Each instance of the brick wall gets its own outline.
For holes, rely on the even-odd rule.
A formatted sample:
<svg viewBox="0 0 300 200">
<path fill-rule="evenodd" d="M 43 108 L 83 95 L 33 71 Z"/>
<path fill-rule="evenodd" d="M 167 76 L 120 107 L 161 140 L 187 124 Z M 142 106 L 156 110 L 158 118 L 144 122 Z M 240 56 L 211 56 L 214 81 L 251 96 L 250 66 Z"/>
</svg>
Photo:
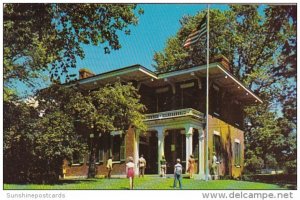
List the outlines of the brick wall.
<svg viewBox="0 0 300 200">
<path fill-rule="evenodd" d="M 88 171 L 88 165 L 89 165 L 87 161 L 89 156 L 85 156 L 84 161 L 82 164 L 78 164 L 72 165 L 66 160 L 64 162 L 64 166 L 63 166 L 66 170 L 66 177 L 87 177 Z M 125 154 L 127 159 L 130 156 L 134 157 L 134 147 L 135 133 L 133 128 L 129 128 L 126 135 L 125 136 Z M 117 162 L 113 162 L 113 166 L 112 175 L 125 175 L 125 169 L 126 161 L 119 161 Z M 103 162 L 96 164 L 96 175 L 100 175 L 105 176 L 107 175 L 107 171 L 106 166 L 108 156 L 106 151 L 106 154 Z"/>
<path fill-rule="evenodd" d="M 230 177 L 237 178 L 241 176 L 243 170 L 244 162 L 244 132 L 241 130 L 217 118 L 210 115 L 209 118 L 209 165 L 211 169 L 213 150 L 213 139 L 214 131 L 220 134 L 222 147 L 222 152 L 223 156 L 221 159 L 222 161 L 219 166 L 219 172 L 221 176 L 229 175 Z M 234 143 L 235 139 L 239 140 L 241 145 L 241 165 L 239 166 L 235 166 L 234 163 Z"/>
</svg>

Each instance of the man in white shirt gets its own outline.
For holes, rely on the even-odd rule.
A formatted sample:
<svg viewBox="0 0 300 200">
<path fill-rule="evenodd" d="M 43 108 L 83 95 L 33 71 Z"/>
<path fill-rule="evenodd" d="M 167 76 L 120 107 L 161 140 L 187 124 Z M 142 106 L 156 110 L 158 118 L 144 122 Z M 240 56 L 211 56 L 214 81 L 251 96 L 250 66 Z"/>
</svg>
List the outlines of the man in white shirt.
<svg viewBox="0 0 300 200">
<path fill-rule="evenodd" d="M 176 188 L 177 184 L 177 180 L 179 182 L 179 186 L 181 190 L 182 188 L 182 165 L 180 164 L 180 160 L 178 157 L 176 161 L 177 162 L 175 166 L 174 167 L 174 183 L 173 187 Z"/>
</svg>

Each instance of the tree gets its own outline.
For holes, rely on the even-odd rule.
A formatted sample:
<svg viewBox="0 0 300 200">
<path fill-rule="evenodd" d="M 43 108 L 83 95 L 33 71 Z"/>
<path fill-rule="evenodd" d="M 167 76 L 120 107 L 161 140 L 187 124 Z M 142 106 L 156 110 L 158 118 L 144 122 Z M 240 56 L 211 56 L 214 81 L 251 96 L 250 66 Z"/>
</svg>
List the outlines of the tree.
<svg viewBox="0 0 300 200">
<path fill-rule="evenodd" d="M 184 49 L 183 44 L 187 37 L 199 24 L 205 16 L 205 12 L 200 12 L 194 16 L 184 16 L 180 22 L 182 26 L 180 30 L 177 32 L 176 36 L 170 37 L 167 41 L 165 49 L 161 52 L 155 52 L 154 57 L 154 61 L 157 63 L 153 66 L 160 72 L 163 72 L 191 67 L 192 65 L 196 65 L 203 64 L 206 60 L 206 43 L 200 43 L 191 49 Z M 210 25 L 211 23 L 210 31 L 210 52 L 211 58 L 221 53 L 226 56 L 227 56 L 229 60 L 232 60 L 234 49 L 231 42 L 229 42 L 233 40 L 233 36 L 230 30 L 234 30 L 234 26 L 230 22 L 234 21 L 234 17 L 232 13 L 228 11 L 222 12 L 213 8 L 210 12 Z"/>
<path fill-rule="evenodd" d="M 130 84 L 124 85 L 118 82 L 113 85 L 108 85 L 95 91 L 87 92 L 87 94 L 77 94 L 76 97 L 71 100 L 71 107 L 68 108 L 72 114 L 76 117 L 83 126 L 90 130 L 89 132 L 93 134 L 95 138 L 90 140 L 92 145 L 94 140 L 100 135 L 95 133 L 108 134 L 112 131 L 121 131 L 127 133 L 128 128 L 131 126 L 135 127 L 139 131 L 146 131 L 146 127 L 143 121 L 144 117 L 141 113 L 145 110 L 144 105 L 139 102 L 139 96 L 136 89 Z M 95 177 L 94 161 L 95 155 L 94 147 L 91 145 L 88 177 Z"/>
<path fill-rule="evenodd" d="M 37 112 L 33 108 L 22 102 L 10 102 L 4 101 L 3 108 L 5 115 L 3 115 L 3 172 L 4 170 L 3 177 L 5 183 L 11 182 L 18 183 L 26 181 L 31 162 L 28 162 L 28 160 L 32 160 L 32 141 L 31 137 L 28 137 L 27 132 L 31 124 L 38 116 Z"/>
<path fill-rule="evenodd" d="M 297 116 L 296 111 L 296 96 L 297 87 L 296 89 L 297 77 L 297 62 L 296 45 L 297 11 L 295 6 L 271 6 L 266 10 L 266 14 L 268 17 L 268 22 L 267 20 L 268 29 L 273 32 L 281 33 L 284 42 L 280 45 L 281 49 L 281 53 L 278 60 L 278 64 L 272 69 L 275 76 L 277 80 L 281 82 L 282 86 L 282 90 L 278 93 L 278 97 L 277 97 L 282 104 L 283 108 L 283 116 L 290 121 L 290 127 L 295 129 L 296 125 Z"/>
<path fill-rule="evenodd" d="M 255 153 L 250 150 L 250 151 L 245 152 L 247 153 L 247 155 L 248 159 L 246 160 L 245 165 L 247 171 L 251 173 L 255 173 L 259 170 L 263 168 L 264 164 L 264 162 L 262 158 L 257 156 Z"/>
<path fill-rule="evenodd" d="M 17 102 L 4 102 L 4 135 L 4 182 L 14 182 L 12 183 L 36 182 L 40 183 L 45 182 L 53 182 L 57 180 L 62 171 L 61 169 L 63 160 L 68 159 L 70 160 L 74 151 L 84 151 L 85 147 L 85 142 L 78 142 L 82 137 L 76 133 L 73 119 L 65 113 L 62 112 L 57 108 L 50 112 L 45 113 L 41 112 L 35 107 L 21 101 Z"/>
<path fill-rule="evenodd" d="M 136 9 L 136 5 L 132 4 L 121 5 L 113 4 L 51 4 L 47 3 L 33 4 L 17 4 L 4 4 L 4 19 L 3 23 L 4 53 L 4 71 L 3 75 L 4 83 L 5 98 L 8 99 L 12 91 L 16 92 L 14 87 L 15 81 L 20 81 L 29 85 L 34 85 L 34 80 L 39 77 L 44 70 L 49 70 L 51 80 L 59 79 L 65 76 L 67 81 L 75 77 L 67 73 L 70 68 L 76 68 L 76 57 L 83 59 L 85 55 L 82 48 L 82 44 L 104 45 L 105 53 L 122 48 L 118 36 L 120 30 L 124 33 L 130 35 L 130 25 L 137 25 L 138 21 Z M 137 14 L 142 14 L 143 10 L 139 10 Z"/>
<path fill-rule="evenodd" d="M 34 123 L 32 129 L 27 132 L 32 135 L 34 139 L 32 143 L 34 147 L 33 152 L 34 158 L 31 162 L 34 164 L 32 171 L 35 177 L 30 177 L 32 181 L 37 182 L 56 182 L 62 173 L 63 160 L 71 160 L 74 152 L 78 151 L 83 153 L 86 152 L 87 145 L 85 141 L 86 139 L 83 135 L 79 134 L 75 131 L 75 125 L 72 117 L 58 110 L 51 113 L 48 113 L 44 115 Z"/>
<path fill-rule="evenodd" d="M 265 17 L 258 12 L 259 5 L 231 5 L 229 10 L 223 12 L 215 9 L 210 9 L 210 54 L 211 62 L 217 54 L 222 54 L 229 59 L 232 73 L 237 77 L 248 87 L 261 97 L 264 102 L 263 104 L 255 107 L 247 107 L 245 111 L 252 126 L 248 127 L 245 132 L 246 144 L 246 163 L 259 160 L 266 160 L 267 152 L 271 155 L 276 155 L 276 162 L 280 163 L 289 161 L 295 159 L 294 149 L 287 146 L 294 141 L 293 136 L 296 129 L 296 33 L 296 6 L 291 5 L 287 6 L 264 6 Z M 172 37 L 167 41 L 165 49 L 161 52 L 156 52 L 154 56 L 155 66 L 158 71 L 162 72 L 191 67 L 195 65 L 200 65 L 205 63 L 206 47 L 206 43 L 200 42 L 191 49 L 184 49 L 183 44 L 188 36 L 199 24 L 205 15 L 205 11 L 197 13 L 195 16 L 184 16 L 180 22 L 182 26 L 175 36 Z M 282 112 L 283 117 L 280 116 Z"/>
<path fill-rule="evenodd" d="M 33 107 L 28 104 L 21 101 L 13 103 L 11 102 L 5 102 L 4 109 L 5 113 L 4 122 L 4 168 L 4 182 L 53 182 L 57 181 L 62 171 L 63 160 L 67 159 L 71 162 L 73 153 L 78 151 L 82 153 L 87 152 L 88 145 L 90 148 L 90 158 L 95 157 L 93 147 L 88 144 L 91 139 L 89 136 L 92 132 L 95 136 L 95 140 L 100 134 L 109 134 L 113 131 L 122 131 L 126 133 L 130 126 L 134 126 L 137 131 L 145 131 L 146 127 L 143 121 L 144 117 L 142 113 L 145 109 L 139 100 L 139 96 L 136 89 L 130 84 L 123 85 L 117 81 L 115 84 L 106 86 L 93 91 L 88 91 L 80 90 L 77 85 L 64 85 L 54 84 L 50 87 L 42 90 L 37 93 L 35 100 L 38 104 Z"/>
</svg>

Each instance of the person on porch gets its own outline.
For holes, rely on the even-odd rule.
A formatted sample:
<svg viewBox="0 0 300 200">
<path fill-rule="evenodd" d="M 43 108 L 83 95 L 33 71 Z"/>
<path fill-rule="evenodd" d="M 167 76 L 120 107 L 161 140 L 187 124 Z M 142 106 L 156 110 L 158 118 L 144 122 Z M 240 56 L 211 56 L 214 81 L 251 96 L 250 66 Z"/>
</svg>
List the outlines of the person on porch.
<svg viewBox="0 0 300 200">
<path fill-rule="evenodd" d="M 217 178 L 218 174 L 217 170 L 219 162 L 218 163 L 218 159 L 215 152 L 213 152 L 212 163 L 212 171 L 214 176 L 213 176 L 215 180 Z"/>
<path fill-rule="evenodd" d="M 162 159 L 160 160 L 161 168 L 161 177 L 164 177 L 165 179 L 166 175 L 166 166 L 167 168 L 166 164 L 166 160 L 164 155 L 162 155 Z"/>
<path fill-rule="evenodd" d="M 187 172 L 189 173 L 189 177 L 190 179 L 193 178 L 195 165 L 195 160 L 193 155 L 190 155 L 190 157 L 188 161 L 188 168 Z"/>
</svg>

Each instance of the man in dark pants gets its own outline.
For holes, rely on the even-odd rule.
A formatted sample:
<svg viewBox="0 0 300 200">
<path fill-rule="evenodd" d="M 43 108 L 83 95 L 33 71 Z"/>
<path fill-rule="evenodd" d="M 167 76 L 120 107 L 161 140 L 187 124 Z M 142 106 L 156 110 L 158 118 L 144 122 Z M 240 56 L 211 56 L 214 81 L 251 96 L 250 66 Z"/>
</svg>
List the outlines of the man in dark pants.
<svg viewBox="0 0 300 200">
<path fill-rule="evenodd" d="M 144 177 L 144 174 L 146 166 L 146 161 L 143 156 L 143 153 L 139 159 L 138 163 L 139 169 L 139 178 L 142 174 L 142 177 Z"/>
</svg>

